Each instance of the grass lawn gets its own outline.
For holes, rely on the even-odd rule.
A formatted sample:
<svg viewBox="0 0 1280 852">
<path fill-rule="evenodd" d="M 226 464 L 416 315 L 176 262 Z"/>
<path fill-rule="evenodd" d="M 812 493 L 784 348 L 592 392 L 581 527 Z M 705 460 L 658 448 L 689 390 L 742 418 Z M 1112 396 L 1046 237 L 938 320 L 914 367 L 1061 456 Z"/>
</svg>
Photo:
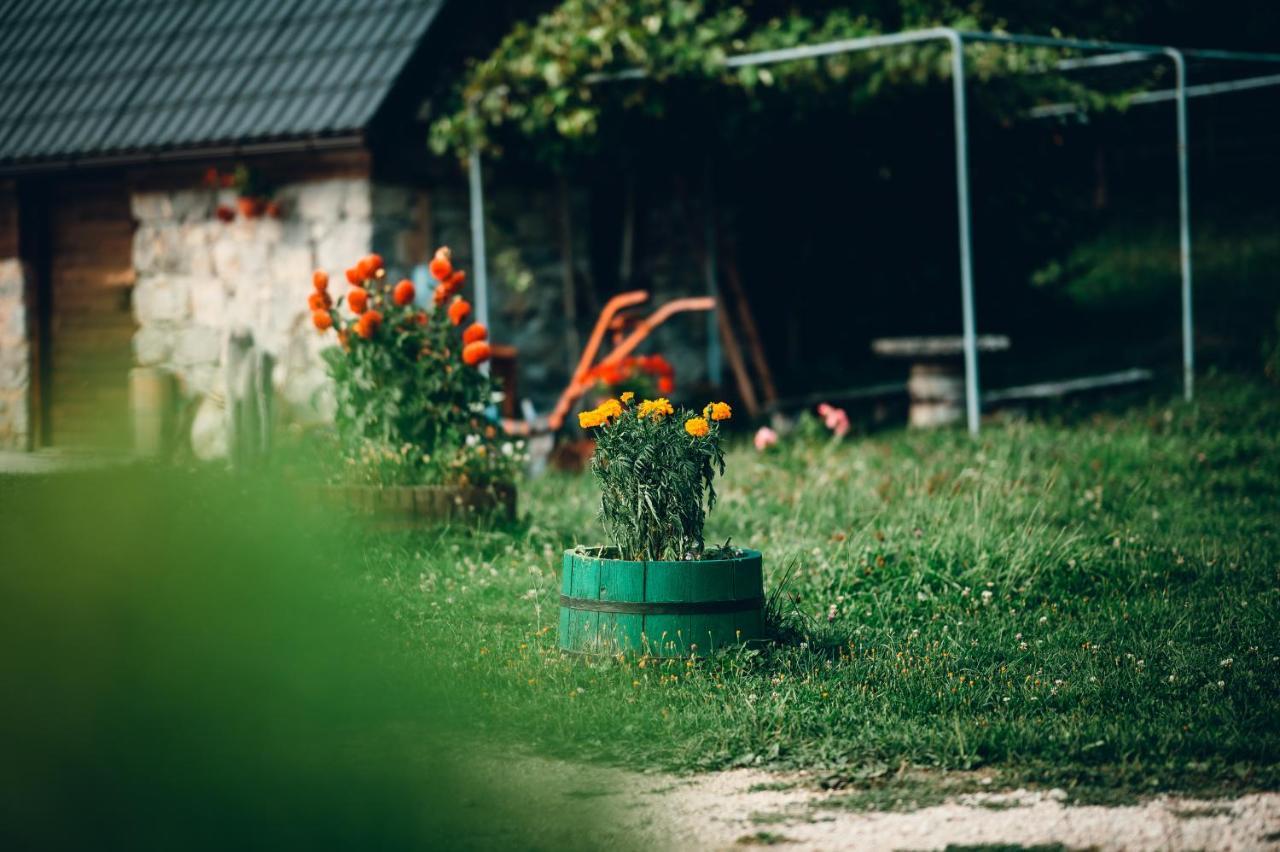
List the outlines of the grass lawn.
<svg viewBox="0 0 1280 852">
<path fill-rule="evenodd" d="M 472 682 L 464 711 L 495 742 L 629 765 L 693 771 L 746 765 L 829 769 L 833 781 L 883 804 L 880 785 L 915 783 L 923 769 L 978 770 L 1002 783 L 1064 784 L 1084 799 L 1161 789 L 1207 792 L 1280 787 L 1280 400 L 1274 387 L 1210 377 L 1195 405 L 1163 400 L 1081 418 L 992 425 L 976 443 L 961 431 L 891 432 L 837 444 L 791 442 L 775 455 L 758 455 L 744 442 L 731 453 L 720 504 L 708 519 L 708 538 L 762 549 L 770 592 L 787 578 L 783 639 L 771 647 L 695 660 L 580 660 L 561 656 L 556 645 L 560 553 L 570 545 L 602 543 L 591 477 L 548 476 L 523 486 L 520 508 L 529 520 L 514 531 L 443 530 L 370 539 L 363 566 L 377 612 L 409 651 Z"/>
</svg>

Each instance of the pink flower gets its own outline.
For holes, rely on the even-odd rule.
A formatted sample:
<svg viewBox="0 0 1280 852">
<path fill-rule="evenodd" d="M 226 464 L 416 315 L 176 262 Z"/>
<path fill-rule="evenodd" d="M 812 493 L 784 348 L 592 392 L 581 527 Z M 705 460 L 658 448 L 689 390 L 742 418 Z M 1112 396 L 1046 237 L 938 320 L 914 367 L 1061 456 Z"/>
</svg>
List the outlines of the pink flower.
<svg viewBox="0 0 1280 852">
<path fill-rule="evenodd" d="M 837 408 L 827 403 L 822 403 L 817 406 L 818 414 L 822 417 L 827 428 L 831 430 L 837 438 L 842 438 L 849 430 L 850 426 L 848 416 L 844 409 Z"/>
<path fill-rule="evenodd" d="M 776 444 L 778 440 L 778 436 L 776 432 L 767 426 L 762 426 L 756 433 L 754 437 L 754 445 L 757 451 L 763 452 Z"/>
</svg>

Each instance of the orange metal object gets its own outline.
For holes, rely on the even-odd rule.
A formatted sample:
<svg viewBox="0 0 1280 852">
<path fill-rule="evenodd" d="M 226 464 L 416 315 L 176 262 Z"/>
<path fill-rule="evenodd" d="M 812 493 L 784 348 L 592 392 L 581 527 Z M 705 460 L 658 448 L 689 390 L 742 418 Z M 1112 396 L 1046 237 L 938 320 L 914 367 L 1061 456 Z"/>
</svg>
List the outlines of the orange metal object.
<svg viewBox="0 0 1280 852">
<path fill-rule="evenodd" d="M 554 431 L 559 429 L 572 406 L 590 389 L 592 382 L 587 380 L 606 332 L 619 312 L 648 300 L 648 291 L 638 290 L 620 294 L 610 299 L 602 311 L 579 361 L 569 386 L 563 392 L 548 419 L 548 425 Z M 653 330 L 675 314 L 680 312 L 710 310 L 715 308 L 715 299 L 710 297 L 689 297 L 674 300 L 663 305 L 651 314 L 639 321 L 635 328 L 595 367 L 618 363 L 633 351 Z"/>
</svg>

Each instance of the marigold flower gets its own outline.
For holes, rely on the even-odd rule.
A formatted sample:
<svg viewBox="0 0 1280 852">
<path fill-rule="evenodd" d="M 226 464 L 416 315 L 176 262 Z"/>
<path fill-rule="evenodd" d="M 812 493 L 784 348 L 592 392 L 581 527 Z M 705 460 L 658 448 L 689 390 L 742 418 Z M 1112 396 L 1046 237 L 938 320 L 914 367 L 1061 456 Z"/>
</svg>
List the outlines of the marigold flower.
<svg viewBox="0 0 1280 852">
<path fill-rule="evenodd" d="M 345 272 L 345 276 L 349 283 L 353 285 L 360 285 L 365 279 L 365 278 L 358 267 L 350 267 Z"/>
<path fill-rule="evenodd" d="M 449 305 L 448 312 L 449 319 L 456 326 L 461 325 L 464 320 L 471 314 L 471 304 L 462 298 L 458 298 Z"/>
<path fill-rule="evenodd" d="M 382 314 L 375 310 L 371 310 L 362 314 L 356 324 L 356 330 L 358 335 L 365 339 L 370 339 L 379 328 L 383 320 Z"/>
<path fill-rule="evenodd" d="M 448 280 L 454 271 L 451 262 L 451 252 L 446 246 L 438 249 L 429 265 L 429 270 L 432 276 L 439 281 L 444 282 Z"/>
<path fill-rule="evenodd" d="M 347 301 L 349 308 L 357 315 L 363 315 L 368 309 L 368 300 L 369 296 L 368 291 L 361 287 L 356 286 L 349 291 Z"/>
<path fill-rule="evenodd" d="M 709 403 L 704 410 L 704 415 L 714 421 L 720 421 L 730 419 L 732 415 L 732 410 L 729 404 L 722 402 Z"/>
<path fill-rule="evenodd" d="M 705 418 L 696 416 L 686 421 L 684 425 L 685 431 L 692 436 L 697 437 L 706 437 L 709 433 L 709 426 L 708 422 Z"/>
<path fill-rule="evenodd" d="M 473 323 L 463 332 L 462 339 L 465 345 L 466 344 L 487 339 L 488 335 L 487 329 L 482 323 Z"/>
<path fill-rule="evenodd" d="M 465 345 L 462 351 L 462 361 L 469 366 L 476 366 L 488 360 L 491 356 L 491 347 L 486 341 L 475 341 Z"/>
<path fill-rule="evenodd" d="M 462 270 L 456 270 L 443 282 L 456 291 L 461 288 L 466 279 L 466 272 Z"/>
<path fill-rule="evenodd" d="M 329 282 L 329 274 L 324 270 L 318 269 L 313 272 L 313 286 L 318 291 L 322 291 L 326 290 Z"/>
<path fill-rule="evenodd" d="M 393 294 L 394 303 L 398 306 L 404 306 L 410 304 L 415 298 L 415 289 L 413 284 L 409 279 L 404 279 L 399 282 L 394 289 Z"/>
<path fill-rule="evenodd" d="M 596 409 L 580 412 L 578 416 L 580 428 L 589 428 L 598 427 L 605 424 L 605 417 Z"/>
<path fill-rule="evenodd" d="M 615 418 L 621 416 L 623 409 L 621 402 L 615 399 L 608 399 L 595 409 L 606 418 Z"/>
<path fill-rule="evenodd" d="M 442 283 L 436 286 L 433 295 L 433 303 L 438 307 L 443 306 L 453 293 L 447 285 Z"/>
<path fill-rule="evenodd" d="M 418 311 L 414 318 L 416 323 L 420 326 L 426 326 L 429 320 L 428 314 L 424 311 Z"/>
<path fill-rule="evenodd" d="M 312 320 L 314 327 L 320 331 L 325 331 L 331 328 L 333 324 L 332 317 L 328 310 L 317 309 L 312 311 Z"/>
<path fill-rule="evenodd" d="M 308 306 L 312 311 L 327 310 L 331 305 L 331 299 L 327 293 L 322 291 L 317 291 L 310 294 L 308 298 Z"/>
<path fill-rule="evenodd" d="M 383 260 L 380 255 L 374 254 L 370 254 L 361 259 L 358 263 L 356 267 L 363 277 L 367 279 L 375 277 L 378 270 L 383 269 Z"/>
<path fill-rule="evenodd" d="M 628 391 L 621 394 L 620 401 L 624 404 L 631 402 L 635 395 L 634 392 Z"/>
<path fill-rule="evenodd" d="M 656 418 L 672 415 L 675 411 L 668 399 L 663 396 L 655 400 L 645 400 L 640 403 L 638 417 L 642 418 L 652 415 Z"/>
</svg>

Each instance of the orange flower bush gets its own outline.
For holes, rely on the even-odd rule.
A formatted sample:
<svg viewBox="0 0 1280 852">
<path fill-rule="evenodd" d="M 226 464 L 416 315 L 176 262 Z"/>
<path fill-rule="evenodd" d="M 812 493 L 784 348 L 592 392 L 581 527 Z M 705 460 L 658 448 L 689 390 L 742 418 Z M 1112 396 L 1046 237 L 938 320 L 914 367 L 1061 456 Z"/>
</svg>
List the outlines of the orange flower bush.
<svg viewBox="0 0 1280 852">
<path fill-rule="evenodd" d="M 616 361 L 607 360 L 596 366 L 588 373 L 587 378 L 594 381 L 606 392 L 613 392 L 617 388 L 625 385 L 645 395 L 670 396 L 675 391 L 674 368 L 661 354 L 637 356 L 628 356 Z"/>
<path fill-rule="evenodd" d="M 705 513 L 715 505 L 714 476 L 724 473 L 724 455 L 720 440 L 720 423 L 731 418 L 729 406 L 723 403 L 708 404 L 709 417 L 674 408 L 666 398 L 644 400 L 634 407 L 632 395 L 624 394 L 579 414 L 579 424 L 590 431 L 597 444 L 592 457 L 592 471 L 602 491 L 601 518 L 622 560 L 680 560 L 703 558 Z"/>
<path fill-rule="evenodd" d="M 513 477 L 517 456 L 500 449 L 514 445 L 494 443 L 499 434 L 485 414 L 493 400 L 489 377 L 478 368 L 492 356 L 487 329 L 475 323 L 462 332 L 457 328 L 470 313 L 470 305 L 460 298 L 448 307 L 426 312 L 414 305 L 415 287 L 408 279 L 392 285 L 380 256 L 370 253 L 345 271 L 349 292 L 335 304 L 328 294 L 329 275 L 320 269 L 313 276 L 313 291 L 307 296 L 313 324 L 322 334 L 336 329 L 338 344 L 323 353 L 336 393 L 335 425 L 351 474 L 361 481 L 394 482 L 460 482 L 480 485 Z M 435 271 L 446 275 L 444 285 L 455 296 L 466 277 L 453 267 L 447 248 L 436 253 Z M 360 461 L 365 458 L 397 459 L 395 466 L 380 462 L 371 469 Z"/>
</svg>

